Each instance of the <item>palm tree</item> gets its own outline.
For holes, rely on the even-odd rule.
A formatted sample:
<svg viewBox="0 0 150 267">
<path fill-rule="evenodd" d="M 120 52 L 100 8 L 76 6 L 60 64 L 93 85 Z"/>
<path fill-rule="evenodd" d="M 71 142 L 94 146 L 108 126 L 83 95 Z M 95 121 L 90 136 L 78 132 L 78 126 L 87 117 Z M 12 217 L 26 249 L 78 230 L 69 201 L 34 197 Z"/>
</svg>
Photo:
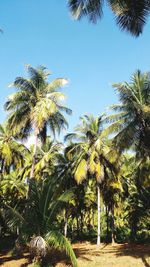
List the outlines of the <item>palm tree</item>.
<svg viewBox="0 0 150 267">
<path fill-rule="evenodd" d="M 27 213 L 24 214 L 23 211 L 19 211 L 16 206 L 15 208 L 8 206 L 9 210 L 13 217 L 14 222 L 17 222 L 17 227 L 19 227 L 20 234 L 26 235 L 28 239 L 29 238 L 34 236 L 37 239 L 33 239 L 32 246 L 38 249 L 37 244 L 39 242 L 33 242 L 35 241 L 41 240 L 43 248 L 44 249 L 49 246 L 63 250 L 65 250 L 67 255 L 71 258 L 72 266 L 77 267 L 77 261 L 74 253 L 70 243 L 67 238 L 65 238 L 58 228 L 58 222 L 57 218 L 61 213 L 63 208 L 70 199 L 73 198 L 74 194 L 72 189 L 62 192 L 61 188 L 61 184 L 58 176 L 50 176 L 43 180 L 38 181 L 34 180 L 31 186 L 32 193 L 30 200 L 30 205 L 28 208 Z"/>
<path fill-rule="evenodd" d="M 111 172 L 114 172 L 115 170 L 108 155 L 109 150 L 106 141 L 102 128 L 102 117 L 95 118 L 91 115 L 86 115 L 83 117 L 81 117 L 81 124 L 75 128 L 76 133 L 67 135 L 65 140 L 71 140 L 76 139 L 77 141 L 76 143 L 72 143 L 66 149 L 68 156 L 73 163 L 74 176 L 77 182 L 77 183 L 81 183 L 89 175 L 93 175 L 97 182 L 97 196 L 98 218 L 98 227 L 97 244 L 100 245 L 100 198 L 101 200 L 100 193 L 100 186 L 103 181 L 105 177 L 105 173 L 107 173 L 108 169 L 111 169 Z"/>
<path fill-rule="evenodd" d="M 56 170 L 56 166 L 58 165 L 58 158 L 60 151 L 62 148 L 62 144 L 57 142 L 53 140 L 48 136 L 47 135 L 45 142 L 46 143 L 39 142 L 39 144 L 37 146 L 36 158 L 34 170 L 34 176 L 36 180 L 43 179 L 48 175 L 52 175 Z M 34 147 L 35 146 L 31 145 L 30 150 L 30 152 L 26 158 L 25 162 L 24 167 L 20 173 L 20 176 L 25 179 L 30 175 L 32 164 L 32 156 Z"/>
<path fill-rule="evenodd" d="M 16 167 L 16 169 L 12 171 L 8 174 L 4 176 L 2 180 L 0 182 L 0 186 L 3 197 L 5 195 L 7 199 L 8 201 L 8 199 L 13 197 L 13 199 L 19 199 L 25 197 L 27 188 L 27 186 L 23 179 L 20 179 L 19 175 L 18 174 L 18 170 Z M 9 194 L 9 198 L 8 196 Z"/>
<path fill-rule="evenodd" d="M 106 208 L 106 215 L 107 233 L 107 241 L 109 240 L 108 236 L 109 224 L 109 214 L 111 211 L 111 242 L 114 243 L 115 243 L 115 212 L 119 209 L 119 205 L 122 201 L 123 188 L 122 181 L 120 173 L 115 177 L 109 171 L 109 177 L 106 177 L 106 178 L 102 186 L 102 190 L 103 198 Z"/>
<path fill-rule="evenodd" d="M 129 32 L 133 35 L 135 36 L 139 36 L 142 32 L 144 26 L 149 15 L 150 7 L 150 1 L 144 0 L 107 0 L 106 3 L 108 4 L 116 18 L 116 22 L 122 30 L 125 30 Z M 100 0 L 68 0 L 68 2 L 69 8 L 74 18 L 79 19 L 80 19 L 85 16 L 91 21 L 95 23 L 98 19 L 102 17 L 103 11 L 103 7 L 104 1 Z"/>
<path fill-rule="evenodd" d="M 150 162 L 148 158 L 147 161 L 143 160 L 142 162 L 137 160 L 135 157 L 133 157 L 129 159 L 133 161 L 132 162 L 128 161 L 129 166 L 128 167 L 130 173 L 131 174 L 126 177 L 128 191 L 128 195 L 126 207 L 127 213 L 127 217 L 130 229 L 130 237 L 132 241 L 135 241 L 137 237 L 137 231 L 140 230 L 144 231 L 143 230 L 148 228 L 146 226 L 148 222 L 147 218 L 149 218 L 150 214 L 150 187 L 149 183 L 150 173 Z"/>
<path fill-rule="evenodd" d="M 71 164 L 70 162 L 64 153 L 60 153 L 58 154 L 57 155 L 57 164 L 55 170 L 55 174 L 56 172 L 59 177 L 59 181 L 61 182 L 61 186 L 62 190 L 67 190 L 73 187 L 74 187 L 75 182 L 72 178 L 71 168 Z M 67 237 L 68 233 L 68 221 L 70 214 L 70 208 L 72 200 L 72 198 L 66 205 L 64 208 L 64 236 Z M 72 214 L 71 212 L 71 216 L 72 218 Z"/>
<path fill-rule="evenodd" d="M 1 171 L 2 175 L 3 175 L 10 172 L 10 169 L 15 169 L 16 167 L 20 168 L 24 166 L 23 165 L 25 160 L 25 156 L 28 152 L 27 148 L 22 144 L 16 141 L 11 130 L 10 129 L 7 123 L 3 124 L 5 125 L 0 124 L 0 153 Z"/>
<path fill-rule="evenodd" d="M 120 83 L 112 85 L 116 88 L 119 95 L 120 104 L 114 105 L 111 108 L 111 110 L 117 112 L 117 113 L 111 115 L 106 118 L 106 122 L 111 123 L 111 124 L 106 130 L 107 133 L 117 133 L 114 138 L 113 142 L 118 149 L 122 152 L 126 149 L 133 148 L 136 152 L 137 156 L 145 157 L 150 156 L 150 137 L 149 139 L 150 133 L 150 81 L 148 72 L 143 74 L 138 70 L 131 78 L 131 83 Z"/>
<path fill-rule="evenodd" d="M 7 101 L 5 104 L 5 108 L 9 113 L 8 122 L 12 130 L 18 133 L 20 138 L 28 137 L 30 133 L 33 133 L 35 137 L 35 143 L 33 153 L 33 157 L 31 170 L 30 175 L 30 179 L 34 178 L 34 172 L 36 156 L 36 152 L 38 143 L 38 139 L 40 136 L 44 142 L 45 140 L 48 127 L 52 132 L 55 136 L 55 131 L 60 132 L 60 130 L 67 126 L 67 122 L 62 113 L 65 112 L 68 114 L 71 114 L 71 110 L 62 105 L 62 100 L 66 97 L 63 93 L 58 91 L 58 88 L 63 86 L 67 83 L 67 79 L 60 78 L 56 79 L 50 83 L 48 81 L 48 77 L 50 73 L 47 71 L 45 67 L 41 66 L 36 69 L 28 65 L 27 70 L 29 75 L 29 79 L 21 77 L 17 77 L 12 85 L 17 88 L 17 92 L 9 96 Z"/>
</svg>

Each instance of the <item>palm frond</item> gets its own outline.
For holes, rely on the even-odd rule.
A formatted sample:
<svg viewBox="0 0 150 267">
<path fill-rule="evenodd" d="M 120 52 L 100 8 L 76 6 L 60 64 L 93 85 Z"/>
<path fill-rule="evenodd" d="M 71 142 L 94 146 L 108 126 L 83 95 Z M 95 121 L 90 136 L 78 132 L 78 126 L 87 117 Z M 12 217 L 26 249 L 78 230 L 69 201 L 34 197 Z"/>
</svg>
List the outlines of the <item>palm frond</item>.
<svg viewBox="0 0 150 267">
<path fill-rule="evenodd" d="M 26 224 L 26 222 L 24 218 L 21 213 L 17 210 L 17 206 L 13 208 L 14 207 L 9 206 L 11 205 L 4 204 L 8 210 L 10 214 L 8 214 L 8 217 L 12 218 L 10 220 L 12 221 L 10 222 L 12 226 L 13 225 L 17 226 L 19 224 Z M 11 213 L 11 217 L 10 215 Z"/>
<path fill-rule="evenodd" d="M 82 159 L 79 163 L 76 169 L 75 174 L 75 179 L 79 185 L 79 183 L 80 183 L 86 178 L 87 174 L 87 163 L 85 159 Z"/>
<path fill-rule="evenodd" d="M 89 20 L 95 23 L 100 17 L 101 19 L 102 14 L 102 10 L 103 0 L 93 0 L 95 1 L 89 0 L 69 0 L 68 3 L 69 8 L 73 17 L 76 19 L 80 19 L 84 16 L 87 16 Z"/>
<path fill-rule="evenodd" d="M 47 219 L 47 224 L 51 224 L 49 223 L 53 222 L 54 219 L 56 215 L 57 212 L 57 215 L 59 211 L 62 210 L 63 207 L 65 203 L 67 203 L 72 199 L 74 195 L 73 188 L 69 190 L 67 190 L 63 193 L 61 195 L 58 199 L 51 203 L 50 203 L 49 207 L 50 213 L 48 218 Z"/>
<path fill-rule="evenodd" d="M 57 89 L 64 86 L 68 84 L 68 80 L 64 78 L 58 78 L 56 79 L 49 84 L 48 84 L 46 89 L 47 93 L 55 92 L 56 90 Z"/>
<path fill-rule="evenodd" d="M 122 30 L 125 30 L 129 32 L 135 36 L 139 36 L 142 33 L 143 29 L 144 26 L 147 20 L 147 18 L 149 14 L 150 9 L 150 5 L 149 1 L 144 0 L 140 0 L 136 1 L 132 0 L 128 1 L 129 0 L 109 0 L 110 5 L 115 15 L 117 23 Z"/>
<path fill-rule="evenodd" d="M 77 262 L 76 257 L 70 243 L 62 234 L 58 232 L 53 230 L 46 234 L 47 235 L 43 238 L 45 239 L 47 243 L 55 248 L 65 250 L 66 254 L 70 257 L 73 267 L 77 267 L 78 266 Z"/>
<path fill-rule="evenodd" d="M 65 134 L 64 140 L 65 142 L 69 142 L 77 139 L 78 137 L 79 136 L 75 133 L 70 133 L 66 135 Z"/>
</svg>

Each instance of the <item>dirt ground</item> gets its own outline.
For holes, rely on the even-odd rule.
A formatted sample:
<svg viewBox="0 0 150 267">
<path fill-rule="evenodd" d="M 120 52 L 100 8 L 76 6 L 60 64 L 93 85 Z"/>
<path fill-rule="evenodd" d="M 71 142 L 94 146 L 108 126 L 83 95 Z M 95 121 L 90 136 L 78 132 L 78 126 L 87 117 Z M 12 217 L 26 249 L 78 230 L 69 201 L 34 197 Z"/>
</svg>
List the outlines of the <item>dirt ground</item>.
<svg viewBox="0 0 150 267">
<path fill-rule="evenodd" d="M 109 245 L 103 244 L 100 248 L 87 242 L 82 243 L 78 243 L 73 245 L 74 250 L 78 260 L 78 266 L 81 267 L 150 267 L 150 245 L 137 245 L 121 244 Z M 25 267 L 27 266 L 29 267 L 33 266 L 29 263 L 29 256 L 27 253 L 22 255 L 21 257 L 13 257 L 7 253 L 0 253 L 0 267 Z M 60 267 L 64 267 L 71 266 L 68 262 L 68 265 L 65 260 L 62 260 L 54 266 Z"/>
</svg>

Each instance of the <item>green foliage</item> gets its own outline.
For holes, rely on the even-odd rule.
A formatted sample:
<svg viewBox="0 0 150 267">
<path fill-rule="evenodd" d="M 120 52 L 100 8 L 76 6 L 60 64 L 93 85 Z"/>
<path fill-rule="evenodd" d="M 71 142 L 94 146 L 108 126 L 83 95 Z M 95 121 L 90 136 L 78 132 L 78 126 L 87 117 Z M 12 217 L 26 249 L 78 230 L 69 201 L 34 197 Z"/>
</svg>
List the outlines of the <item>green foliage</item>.
<svg viewBox="0 0 150 267">
<path fill-rule="evenodd" d="M 29 79 L 22 78 L 16 78 L 14 85 L 18 90 L 7 99 L 6 108 L 9 112 L 8 121 L 0 126 L 0 237 L 12 237 L 13 243 L 24 245 L 32 238 L 42 237 L 47 243 L 47 247 L 53 247 L 65 251 L 70 258 L 73 266 L 77 266 L 75 255 L 67 238 L 74 240 L 89 240 L 95 243 L 99 215 L 101 211 L 101 237 L 103 242 L 110 242 L 114 240 L 118 242 L 126 242 L 130 240 L 142 242 L 149 242 L 150 238 L 150 147 L 149 140 L 150 132 L 150 87 L 149 74 L 138 71 L 134 74 L 130 83 L 114 84 L 119 94 L 119 104 L 113 105 L 110 109 L 115 113 L 97 117 L 86 115 L 82 117 L 74 132 L 65 136 L 65 149 L 63 144 L 55 140 L 55 132 L 59 132 L 67 123 L 61 112 L 66 112 L 70 114 L 70 110 L 64 107 L 61 102 L 65 96 L 56 89 L 67 82 L 63 79 L 57 79 L 50 84 L 47 80 L 49 74 L 43 66 L 35 69 L 28 65 Z M 34 129 L 36 137 L 36 144 L 28 149 L 19 140 L 28 136 Z M 97 209 L 97 193 L 99 201 L 98 214 Z M 53 136 L 49 137 L 49 133 L 48 126 Z M 34 172 L 34 178 L 30 175 Z M 65 238 L 62 233 L 65 233 Z"/>
<path fill-rule="evenodd" d="M 12 220 L 12 224 L 18 226 L 21 234 L 25 233 L 29 236 L 33 236 L 33 235 L 37 236 L 41 235 L 45 239 L 47 243 L 57 248 L 65 250 L 67 254 L 70 258 L 72 262 L 73 266 L 77 266 L 76 258 L 69 242 L 57 229 L 55 222 L 57 221 L 57 217 L 66 202 L 67 203 L 73 196 L 72 190 L 65 191 L 64 193 L 60 193 L 60 185 L 56 183 L 56 178 L 49 177 L 47 180 L 39 182 L 32 181 L 32 190 L 30 202 L 30 206 L 27 205 L 26 212 L 22 217 L 22 212 L 18 210 L 18 207 L 12 208 L 11 206 L 7 206 L 10 214 L 11 212 L 13 216 Z M 34 225 L 33 223 L 34 220 Z"/>
<path fill-rule="evenodd" d="M 28 151 L 26 147 L 22 144 L 18 142 L 15 138 L 15 136 L 12 131 L 11 131 L 8 123 L 6 123 L 3 125 L 0 124 L 0 153 L 1 169 L 1 173 L 2 175 L 7 174 L 10 172 L 10 168 L 14 170 L 17 166 L 18 169 L 22 167 L 24 163 L 24 158 L 28 153 Z"/>
<path fill-rule="evenodd" d="M 139 36 L 142 32 L 144 26 L 146 22 L 148 15 L 149 15 L 150 5 L 149 1 L 144 0 L 140 0 L 136 1 L 132 0 L 128 1 L 129 0 L 107 0 L 106 2 L 109 6 L 115 17 L 116 21 L 116 22 L 122 30 L 125 30 L 129 32 L 133 35 L 135 36 Z M 100 0 L 68 0 L 69 10 L 70 8 L 71 13 L 75 19 L 80 19 L 85 16 L 89 18 L 88 19 L 94 23 L 96 23 L 98 19 L 102 17 L 103 13 L 103 7 L 104 1 Z"/>
<path fill-rule="evenodd" d="M 55 247 L 56 248 L 61 248 L 65 250 L 67 254 L 70 258 L 73 266 L 75 267 L 79 266 L 77 265 L 77 261 L 74 253 L 70 245 L 70 243 L 63 235 L 58 232 L 54 231 L 50 231 L 50 232 L 46 234 L 45 239 L 47 243 Z"/>
<path fill-rule="evenodd" d="M 111 107 L 112 111 L 119 112 L 119 113 L 108 116 L 105 121 L 112 124 L 106 129 L 107 133 L 117 133 L 113 140 L 114 145 L 118 148 L 120 152 L 131 148 L 137 152 L 138 158 L 142 153 L 142 157 L 150 156 L 150 138 L 149 140 L 150 132 L 150 115 L 149 111 L 150 101 L 150 82 L 148 73 L 143 74 L 138 70 L 131 78 L 131 83 L 124 83 L 114 84 L 114 88 L 115 87 L 119 95 L 120 105 L 114 105 Z"/>
<path fill-rule="evenodd" d="M 62 105 L 62 101 L 64 98 L 64 94 L 57 91 L 57 89 L 65 84 L 66 79 L 57 79 L 48 84 L 47 80 L 49 75 L 45 67 L 41 66 L 36 69 L 28 65 L 26 66 L 29 75 L 29 79 L 21 77 L 17 77 L 12 85 L 18 91 L 9 96 L 7 101 L 5 104 L 5 108 L 9 113 L 9 117 L 8 121 L 11 128 L 15 130 L 16 132 L 21 133 L 21 137 L 26 137 L 30 131 L 34 129 L 34 130 L 44 138 L 45 138 L 45 131 L 48 126 L 51 130 L 55 135 L 56 128 L 59 131 L 68 124 L 67 123 L 61 112 L 64 111 L 68 113 L 72 111 Z"/>
</svg>

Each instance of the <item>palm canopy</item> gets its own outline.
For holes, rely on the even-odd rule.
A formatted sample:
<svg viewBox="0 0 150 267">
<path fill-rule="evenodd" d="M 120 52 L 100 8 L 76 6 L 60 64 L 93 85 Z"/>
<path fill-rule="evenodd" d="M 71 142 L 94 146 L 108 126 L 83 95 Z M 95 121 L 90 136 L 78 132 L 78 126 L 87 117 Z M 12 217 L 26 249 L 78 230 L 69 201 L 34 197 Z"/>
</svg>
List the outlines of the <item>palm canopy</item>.
<svg viewBox="0 0 150 267">
<path fill-rule="evenodd" d="M 57 89 L 61 87 L 67 83 L 67 79 L 60 78 L 56 79 L 50 83 L 48 81 L 48 77 L 50 73 L 47 71 L 45 67 L 41 66 L 36 69 L 28 65 L 27 70 L 29 75 L 29 79 L 21 77 L 17 77 L 12 85 L 14 87 L 18 90 L 9 96 L 7 101 L 5 104 L 5 108 L 9 113 L 9 117 L 8 121 L 11 128 L 20 133 L 21 133 L 21 137 L 26 137 L 34 129 L 35 134 L 41 136 L 45 139 L 46 135 L 47 127 L 49 127 L 54 135 L 57 130 L 59 132 L 62 128 L 67 126 L 67 122 L 63 114 L 63 112 L 70 114 L 71 110 L 61 104 L 64 99 L 65 95 Z"/>
<path fill-rule="evenodd" d="M 6 174 L 0 182 L 0 192 L 1 196 L 8 197 L 6 198 L 11 200 L 12 196 L 13 196 L 14 200 L 17 196 L 18 199 L 23 198 L 25 197 L 27 189 L 27 186 L 24 180 L 20 179 L 19 175 L 18 174 L 18 170 L 16 169 L 7 174 Z"/>
<path fill-rule="evenodd" d="M 48 135 L 44 144 L 39 142 L 37 146 L 36 158 L 35 162 L 34 175 L 36 180 L 41 179 L 46 179 L 44 178 L 48 176 L 46 175 L 52 175 L 54 172 L 58 163 L 58 159 L 60 152 L 60 151 L 62 148 L 62 144 L 57 142 L 54 142 Z M 26 163 L 25 161 L 24 167 L 20 173 L 20 176 L 25 179 L 29 176 L 32 164 L 32 154 L 34 148 L 35 147 L 31 146 L 30 151 L 31 151 L 26 158 Z"/>
<path fill-rule="evenodd" d="M 135 36 L 137 36 L 142 33 L 143 28 L 146 22 L 150 9 L 150 1 L 144 0 L 107 0 L 106 3 L 108 4 L 112 11 L 115 17 L 116 21 L 120 28 L 129 32 Z M 79 19 L 85 16 L 87 16 L 89 20 L 95 23 L 98 19 L 102 17 L 103 11 L 103 7 L 104 1 L 102 0 L 68 0 L 68 4 L 72 14 L 74 18 Z"/>
<path fill-rule="evenodd" d="M 110 152 L 109 147 L 102 129 L 102 120 L 103 120 L 102 116 L 95 118 L 91 115 L 86 115 L 83 117 L 81 117 L 81 123 L 75 129 L 75 134 L 68 134 L 65 139 L 70 141 L 74 139 L 77 141 L 71 144 L 66 148 L 66 152 L 68 156 L 73 162 L 73 166 L 75 178 L 78 183 L 80 183 L 87 177 L 88 173 L 95 176 L 98 183 L 102 182 L 104 178 L 104 173 L 109 167 L 113 172 L 115 169 L 111 161 L 112 160 L 112 156 Z"/>
<path fill-rule="evenodd" d="M 28 153 L 28 151 L 26 147 L 22 144 L 16 141 L 11 130 L 10 129 L 7 123 L 4 125 L 0 124 L 0 153 L 1 171 L 2 173 L 11 171 L 10 170 L 10 168 L 14 168 L 17 167 L 19 168 L 23 166 L 25 157 Z"/>
<path fill-rule="evenodd" d="M 119 99 L 121 104 L 111 106 L 111 110 L 115 111 L 115 114 L 111 115 L 106 118 L 106 122 L 112 123 L 106 130 L 106 132 L 111 133 L 117 133 L 113 140 L 114 144 L 118 147 L 120 151 L 131 148 L 131 147 L 139 153 L 137 154 L 145 154 L 149 155 L 150 151 L 150 91 L 150 81 L 148 72 L 143 74 L 138 70 L 131 78 L 131 83 L 119 83 L 113 85 L 116 89 L 119 95 Z"/>
</svg>

